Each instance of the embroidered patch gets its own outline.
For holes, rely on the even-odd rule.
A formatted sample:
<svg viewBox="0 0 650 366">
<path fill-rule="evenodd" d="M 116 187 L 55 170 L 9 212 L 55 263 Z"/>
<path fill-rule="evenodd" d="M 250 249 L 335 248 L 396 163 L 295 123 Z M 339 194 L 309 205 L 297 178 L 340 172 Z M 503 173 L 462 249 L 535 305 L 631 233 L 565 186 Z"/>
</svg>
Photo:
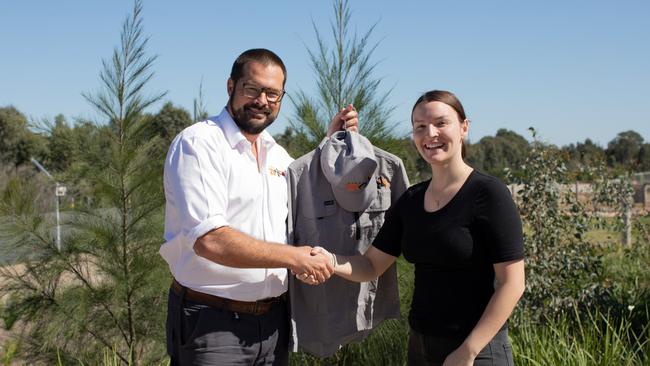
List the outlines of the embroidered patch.
<svg viewBox="0 0 650 366">
<path fill-rule="evenodd" d="M 270 167 L 269 170 L 269 174 L 271 175 L 280 176 L 284 177 L 286 175 L 286 171 L 283 171 L 273 167 Z"/>
<path fill-rule="evenodd" d="M 365 188 L 367 185 L 370 179 L 370 177 L 368 177 L 368 181 L 361 183 L 355 183 L 357 182 L 351 183 L 346 183 L 345 187 L 347 191 L 352 192 L 357 192 Z"/>
<path fill-rule="evenodd" d="M 390 188 L 390 182 L 387 178 L 379 176 L 376 181 L 377 185 L 378 190 L 379 189 L 383 187 L 388 188 Z"/>
</svg>

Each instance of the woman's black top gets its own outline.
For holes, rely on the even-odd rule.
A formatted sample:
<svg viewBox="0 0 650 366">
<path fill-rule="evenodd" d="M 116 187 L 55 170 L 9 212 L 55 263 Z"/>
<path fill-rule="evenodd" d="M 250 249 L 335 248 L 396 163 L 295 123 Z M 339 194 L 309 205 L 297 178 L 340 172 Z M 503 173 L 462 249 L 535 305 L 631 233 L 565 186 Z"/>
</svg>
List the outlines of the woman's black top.
<svg viewBox="0 0 650 366">
<path fill-rule="evenodd" d="M 475 326 L 494 292 L 495 277 L 493 264 L 524 258 L 522 226 L 518 211 L 506 186 L 496 178 L 474 170 L 456 194 L 444 207 L 432 213 L 424 210 L 424 196 L 430 181 L 422 182 L 409 188 L 387 213 L 386 219 L 373 244 L 377 249 L 396 257 L 401 254 L 415 266 L 415 279 L 413 299 L 409 316 L 410 327 L 423 334 L 463 340 Z"/>
</svg>

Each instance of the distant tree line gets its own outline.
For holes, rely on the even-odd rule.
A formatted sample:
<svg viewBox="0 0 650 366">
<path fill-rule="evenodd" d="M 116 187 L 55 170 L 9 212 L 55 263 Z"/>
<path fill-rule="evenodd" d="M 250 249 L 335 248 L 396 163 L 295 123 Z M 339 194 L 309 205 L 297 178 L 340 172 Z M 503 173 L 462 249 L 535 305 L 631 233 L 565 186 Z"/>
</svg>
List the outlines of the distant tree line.
<svg viewBox="0 0 650 366">
<path fill-rule="evenodd" d="M 30 157 L 35 157 L 53 172 L 61 173 L 74 168 L 74 163 L 93 146 L 100 150 L 106 143 L 108 125 L 99 125 L 89 121 L 78 120 L 71 124 L 63 115 L 57 115 L 53 121 L 40 122 L 33 128 L 22 112 L 11 106 L 0 107 L 0 166 L 5 167 L 4 171 L 11 170 L 30 163 Z M 590 139 L 560 147 L 548 146 L 559 150 L 567 166 L 567 179 L 590 180 L 584 172 L 586 168 L 603 166 L 615 173 L 650 171 L 650 144 L 635 130 L 622 131 L 604 147 L 595 143 Z M 503 179 L 521 174 L 520 169 L 531 147 L 531 143 L 525 137 L 503 127 L 493 136 L 485 136 L 476 142 L 468 143 L 468 161 L 475 168 Z M 190 112 L 167 101 L 158 112 L 145 115 L 147 122 L 143 136 L 145 141 L 158 136 L 155 159 L 164 159 L 167 147 L 176 134 L 194 122 Z M 392 134 L 382 133 L 378 136 L 370 136 L 373 143 L 394 153 L 402 158 L 412 181 L 416 182 L 430 177 L 430 169 L 419 157 L 409 136 L 396 136 Z M 274 135 L 275 139 L 296 158 L 316 147 L 319 138 L 292 126 L 286 128 L 284 132 Z M 98 156 L 101 160 L 101 151 Z"/>
</svg>

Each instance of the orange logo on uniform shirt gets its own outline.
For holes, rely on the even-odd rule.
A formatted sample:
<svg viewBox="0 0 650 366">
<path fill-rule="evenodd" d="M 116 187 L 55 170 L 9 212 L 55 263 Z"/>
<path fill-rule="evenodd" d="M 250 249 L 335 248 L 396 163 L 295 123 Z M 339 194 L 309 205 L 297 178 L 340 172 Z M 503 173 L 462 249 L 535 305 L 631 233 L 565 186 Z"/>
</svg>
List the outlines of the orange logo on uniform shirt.
<svg viewBox="0 0 650 366">
<path fill-rule="evenodd" d="M 280 176 L 284 177 L 286 175 L 286 171 L 283 171 L 273 167 L 270 167 L 269 170 L 269 174 L 271 175 Z"/>
<path fill-rule="evenodd" d="M 361 183 L 346 183 L 345 187 L 347 191 L 353 192 L 357 192 L 361 190 L 366 187 L 370 179 L 370 177 L 368 177 L 368 181 Z"/>
<path fill-rule="evenodd" d="M 389 180 L 385 178 L 380 176 L 376 181 L 378 189 L 379 188 L 383 187 L 387 188 L 390 188 L 390 182 Z"/>
</svg>

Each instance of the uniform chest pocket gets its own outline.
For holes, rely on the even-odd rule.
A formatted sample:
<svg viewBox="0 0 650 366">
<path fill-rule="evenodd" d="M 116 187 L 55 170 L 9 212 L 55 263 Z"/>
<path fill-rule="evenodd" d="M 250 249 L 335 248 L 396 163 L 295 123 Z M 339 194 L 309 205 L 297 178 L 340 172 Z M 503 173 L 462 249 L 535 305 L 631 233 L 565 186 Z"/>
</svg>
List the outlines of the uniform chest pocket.
<svg viewBox="0 0 650 366">
<path fill-rule="evenodd" d="M 369 245 L 373 241 L 382 225 L 383 225 L 385 212 L 390 208 L 391 202 L 391 192 L 387 189 L 381 189 L 377 191 L 377 196 L 366 211 L 359 213 L 354 213 L 355 217 L 355 222 L 352 230 L 355 240 L 362 241 Z"/>
<path fill-rule="evenodd" d="M 367 212 L 383 212 L 387 211 L 390 207 L 391 203 L 391 191 L 388 189 L 378 189 L 376 197 L 366 211 Z"/>
<path fill-rule="evenodd" d="M 319 220 L 335 215 L 337 212 L 339 207 L 334 198 L 327 198 L 319 200 L 314 199 L 310 200 L 302 200 L 299 205 L 298 210 L 299 215 L 307 219 L 314 220 Z"/>
<path fill-rule="evenodd" d="M 320 243 L 329 236 L 327 232 L 340 229 L 340 221 L 338 216 L 339 207 L 334 198 L 319 198 L 311 196 L 300 200 L 298 205 L 294 233 L 296 242 L 315 244 Z"/>
</svg>

